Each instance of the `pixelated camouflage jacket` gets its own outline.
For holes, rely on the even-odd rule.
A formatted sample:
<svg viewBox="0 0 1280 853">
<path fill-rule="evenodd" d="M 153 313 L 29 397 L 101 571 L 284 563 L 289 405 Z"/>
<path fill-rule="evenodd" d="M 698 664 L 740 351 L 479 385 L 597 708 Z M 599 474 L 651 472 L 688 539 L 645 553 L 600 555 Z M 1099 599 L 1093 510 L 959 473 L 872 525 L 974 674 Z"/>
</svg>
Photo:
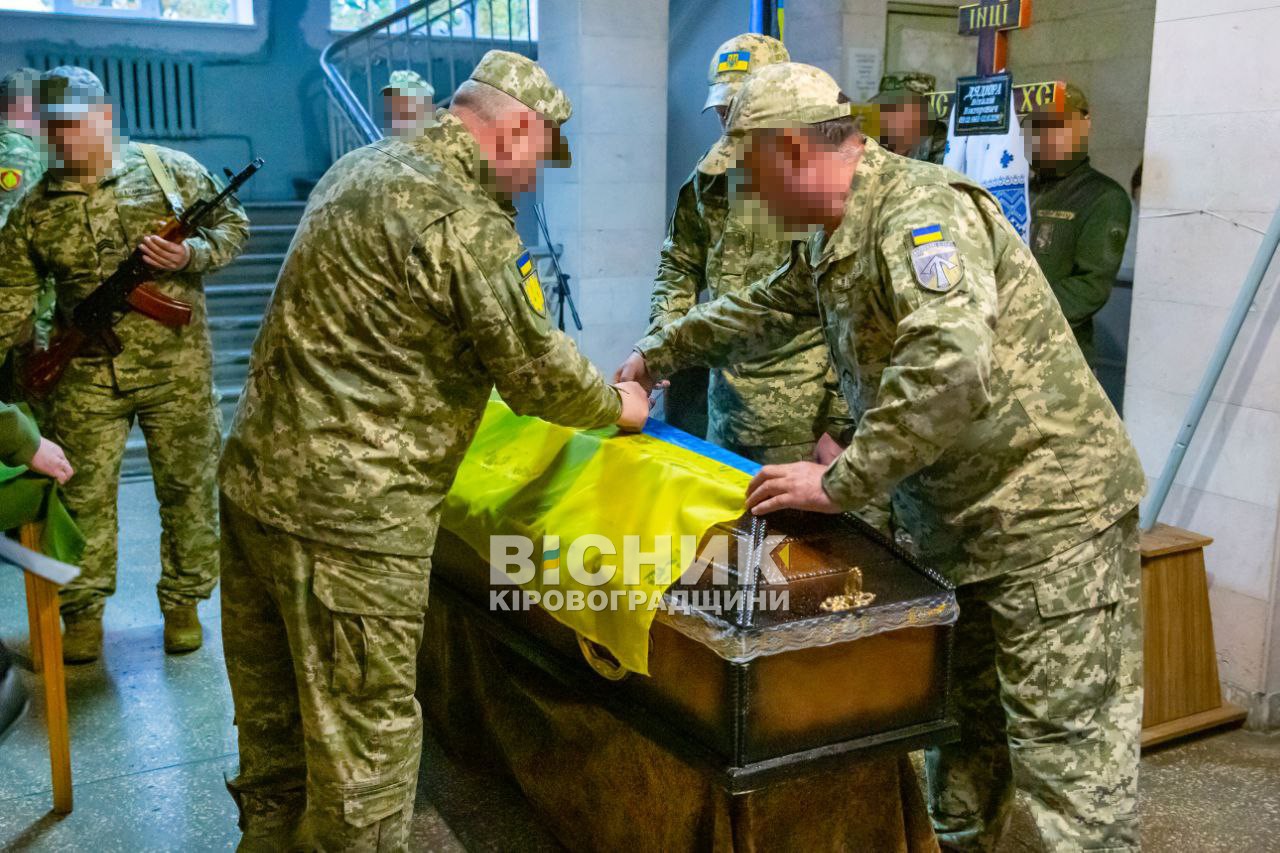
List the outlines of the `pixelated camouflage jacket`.
<svg viewBox="0 0 1280 853">
<path fill-rule="evenodd" d="M 57 296 L 57 324 L 69 317 L 74 308 L 115 270 L 147 235 L 155 234 L 174 213 L 137 145 L 125 145 L 119 163 L 97 184 L 76 183 L 51 172 L 20 201 L 0 235 L 0 351 L 11 346 L 33 311 L 42 280 L 53 277 Z M 214 214 L 210 222 L 187 241 L 192 254 L 187 268 L 175 273 L 158 273 L 154 283 L 160 291 L 193 306 L 192 322 L 188 326 L 174 329 L 133 311 L 124 315 L 114 328 L 125 350 L 112 360 L 113 375 L 121 391 L 147 386 L 176 372 L 211 371 L 211 351 L 202 276 L 231 262 L 247 240 L 248 220 L 241 206 L 233 200 Z M 206 170 L 189 155 L 170 149 L 156 148 L 186 205 L 216 194 L 219 188 Z"/>
<path fill-rule="evenodd" d="M 821 233 L 769 281 L 693 309 L 688 316 L 638 344 L 655 376 L 667 376 L 677 365 L 729 361 L 749 356 L 816 324 L 822 327 L 858 426 L 846 451 L 824 474 L 824 485 L 831 498 L 850 510 L 893 490 L 895 514 L 929 559 L 955 583 L 970 583 L 1033 565 L 1104 530 L 1136 505 L 1146 487 L 1142 469 L 1123 425 L 1085 363 L 1054 296 L 1030 253 L 987 193 L 951 170 L 891 155 L 869 140 L 853 181 L 842 224 L 827 241 Z M 946 287 L 928 273 L 928 251 L 941 251 L 962 275 Z M 938 243 L 914 244 L 938 225 Z"/>
<path fill-rule="evenodd" d="M 686 314 L 696 304 L 699 292 L 707 287 L 712 298 L 741 291 L 769 275 L 789 257 L 790 243 L 776 242 L 754 233 L 729 210 L 726 178 L 695 171 L 680 189 L 661 255 L 651 299 L 650 335 Z M 848 414 L 835 389 L 830 360 L 819 329 L 806 329 L 765 356 L 711 371 L 709 389 L 710 432 L 743 447 L 794 445 L 812 441 L 823 431 L 826 418 Z"/>
<path fill-rule="evenodd" d="M 253 352 L 247 388 L 241 400 L 220 469 L 222 492 L 242 509 L 274 527 L 355 550 L 412 556 L 429 556 L 434 546 L 440 506 L 477 427 L 493 386 L 514 410 L 575 427 L 601 427 L 614 423 L 621 413 L 621 399 L 568 338 L 549 324 L 536 273 L 514 228 L 513 207 L 498 201 L 474 138 L 451 113 L 438 111 L 439 124 L 412 140 L 383 140 L 348 154 L 332 166 L 312 193 Z"/>
<path fill-rule="evenodd" d="M 5 225 L 10 212 L 27 192 L 40 181 L 46 169 L 46 161 L 41 145 L 24 131 L 0 121 L 0 229 Z"/>
</svg>

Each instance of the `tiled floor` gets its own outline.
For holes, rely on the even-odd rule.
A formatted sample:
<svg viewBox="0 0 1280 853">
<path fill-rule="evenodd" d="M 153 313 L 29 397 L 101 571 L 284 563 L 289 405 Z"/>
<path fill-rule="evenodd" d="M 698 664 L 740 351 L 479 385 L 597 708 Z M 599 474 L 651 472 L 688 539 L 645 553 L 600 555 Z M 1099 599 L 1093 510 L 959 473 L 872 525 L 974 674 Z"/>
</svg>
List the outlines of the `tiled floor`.
<svg viewBox="0 0 1280 853">
<path fill-rule="evenodd" d="M 192 655 L 174 658 L 163 654 L 160 615 L 153 591 L 158 572 L 158 521 L 149 482 L 125 486 L 121 501 L 122 546 L 119 590 L 106 609 L 107 644 L 102 662 L 68 669 L 76 806 L 72 815 L 58 819 L 49 813 L 48 760 L 40 701 L 0 749 L 0 849 L 124 851 L 227 850 L 236 843 L 235 811 L 222 781 L 236 766 L 232 716 L 220 646 L 217 598 L 200 608 L 206 628 L 206 647 Z M 1143 808 L 1147 851 L 1280 851 L 1280 737 L 1238 731 L 1198 740 L 1158 752 L 1144 759 Z M 436 851 L 491 850 L 554 851 L 559 846 L 544 832 L 518 792 L 503 780 L 450 762 L 436 744 L 427 743 L 414 826 L 414 849 Z M 18 654 L 27 652 L 22 585 L 18 572 L 0 566 L 0 634 Z M 1001 851 L 1033 851 L 1031 828 L 1022 814 Z"/>
</svg>

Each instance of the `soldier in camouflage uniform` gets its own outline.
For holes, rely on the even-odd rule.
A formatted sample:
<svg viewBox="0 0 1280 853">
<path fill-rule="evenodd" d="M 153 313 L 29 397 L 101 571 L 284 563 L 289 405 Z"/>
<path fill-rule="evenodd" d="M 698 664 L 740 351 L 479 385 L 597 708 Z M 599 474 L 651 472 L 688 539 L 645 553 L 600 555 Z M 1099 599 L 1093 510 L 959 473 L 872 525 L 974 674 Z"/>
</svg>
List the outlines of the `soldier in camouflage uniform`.
<svg viewBox="0 0 1280 853">
<path fill-rule="evenodd" d="M 1043 274 L 992 196 L 965 178 L 944 168 L 892 156 L 856 132 L 834 80 L 816 68 L 785 63 L 754 74 L 733 104 L 726 145 L 708 158 L 722 168 L 739 162 L 744 188 L 789 226 L 814 223 L 823 229 L 769 281 L 694 309 L 684 319 L 641 341 L 619 375 L 649 383 L 688 363 L 721 364 L 753 356 L 818 324 L 824 333 L 849 401 L 864 401 L 844 452 L 828 467 L 806 462 L 765 467 L 751 484 L 746 503 L 758 514 L 785 507 L 839 513 L 892 490 L 896 517 L 910 531 L 925 560 L 958 585 L 961 610 L 954 650 L 954 698 L 962 740 L 928 753 L 931 811 L 942 843 L 952 849 L 993 849 L 1016 791 L 1025 796 L 1045 845 L 1052 850 L 1138 849 L 1136 793 L 1141 705 L 1141 643 L 1136 508 L 1144 487 L 1143 472 L 1121 422 L 1085 363 Z"/>
<path fill-rule="evenodd" d="M 932 75 L 920 72 L 906 72 L 883 76 L 878 93 L 871 102 L 880 106 L 880 144 L 891 152 L 917 160 L 942 164 L 946 152 L 947 128 L 945 123 L 931 118 L 927 95 L 936 90 L 936 78 Z"/>
<path fill-rule="evenodd" d="M 406 847 L 421 750 L 421 714 L 413 694 L 439 510 L 495 386 L 512 409 L 576 427 L 643 426 L 649 406 L 640 386 L 610 387 L 564 335 L 552 329 L 534 263 L 514 230 L 513 194 L 533 189 L 540 160 L 568 165 L 569 153 L 558 128 L 572 113 L 568 99 L 535 63 L 513 53 L 491 50 L 422 136 L 376 142 L 341 158 L 313 190 L 253 353 L 250 373 L 221 465 L 223 504 L 223 638 L 239 733 L 240 773 L 229 785 L 241 810 L 242 849 L 281 850 L 298 838 L 323 850 L 400 850 Z"/>
<path fill-rule="evenodd" d="M 384 120 L 384 127 L 391 136 L 406 137 L 419 135 L 432 124 L 434 88 L 413 70 L 396 70 L 391 73 L 387 85 L 382 88 Z"/>
<path fill-rule="evenodd" d="M 54 435 L 80 473 L 64 489 L 64 499 L 87 538 L 81 575 L 59 591 L 65 627 L 64 653 L 68 662 L 88 662 L 100 655 L 105 599 L 114 592 L 116 572 L 117 489 L 127 434 L 136 419 L 146 439 L 161 516 L 161 576 L 157 589 L 165 621 L 165 650 L 175 654 L 200 648 L 202 632 L 196 613 L 197 602 L 209 597 L 218 577 L 218 528 L 215 477 L 221 425 L 212 382 L 212 354 L 202 286 L 203 275 L 230 263 L 246 241 L 248 221 L 238 203 L 231 203 L 185 244 L 174 244 L 153 235 L 176 209 L 218 192 L 213 179 L 196 161 L 178 151 L 123 143 L 115 135 L 101 82 L 86 69 L 66 67 L 49 72 L 41 86 L 41 112 L 60 164 L 17 205 L 0 240 L 0 349 L 8 348 L 31 311 L 42 282 L 51 275 L 55 283 L 60 323 L 140 244 L 147 263 L 157 270 L 156 287 L 194 307 L 191 325 L 174 330 L 138 313 L 127 313 L 114 328 L 124 348 L 116 358 L 92 346 L 71 363 L 48 404 Z"/>
<path fill-rule="evenodd" d="M 1088 102 L 1080 88 L 1068 83 L 1064 109 L 1044 108 L 1031 115 L 1033 180 L 1031 246 L 1036 259 L 1045 274 L 1091 367 L 1096 364 L 1097 353 L 1094 341 L 1094 317 L 1107 303 L 1123 258 L 1133 209 L 1128 195 L 1118 183 L 1092 167 L 1088 154 L 1088 140 L 1091 128 Z"/>
<path fill-rule="evenodd" d="M 708 440 L 762 464 L 809 459 L 837 395 L 826 383 L 829 360 L 819 329 L 807 330 L 763 358 L 711 370 L 708 391 Z M 698 295 L 705 287 L 713 298 L 729 292 L 739 292 L 773 272 L 788 256 L 790 243 L 756 236 L 740 218 L 729 211 L 727 185 L 724 174 L 708 175 L 697 168 L 681 188 L 661 255 L 651 301 L 649 333 L 656 332 L 683 316 L 697 303 Z M 744 34 L 723 43 L 712 57 L 708 76 L 710 92 L 703 110 L 715 108 L 723 125 L 731 99 L 749 73 L 790 58 L 782 42 L 765 35 Z"/>
<path fill-rule="evenodd" d="M 35 109 L 35 90 L 41 74 L 33 69 L 23 68 L 8 74 L 0 84 L 0 230 L 4 227 L 10 212 L 30 188 L 38 184 L 47 167 L 45 147 L 40 137 L 38 119 Z M 46 345 L 54 297 L 51 282 L 46 282 L 42 290 L 28 330 L 24 330 L 19 336 L 23 342 L 34 336 L 37 346 Z M 0 353 L 0 394 L 7 398 L 18 396 L 12 359 Z"/>
<path fill-rule="evenodd" d="M 0 83 L 0 229 L 6 222 L 10 211 L 30 188 L 39 182 L 47 166 L 42 144 L 36 140 L 39 128 L 34 105 L 34 90 L 40 74 L 32 69 L 23 68 L 9 74 Z"/>
</svg>

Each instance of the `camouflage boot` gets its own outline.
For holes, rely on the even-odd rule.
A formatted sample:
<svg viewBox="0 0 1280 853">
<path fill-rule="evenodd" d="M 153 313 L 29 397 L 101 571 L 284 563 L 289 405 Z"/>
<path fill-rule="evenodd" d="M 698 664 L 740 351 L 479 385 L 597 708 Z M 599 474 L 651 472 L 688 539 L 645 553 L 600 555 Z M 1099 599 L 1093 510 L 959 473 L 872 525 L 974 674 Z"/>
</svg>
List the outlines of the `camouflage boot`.
<svg viewBox="0 0 1280 853">
<path fill-rule="evenodd" d="M 180 654 L 192 652 L 200 648 L 203 640 L 202 626 L 199 622 L 196 605 L 190 605 L 164 610 L 164 639 L 165 651 L 170 654 Z"/>
<path fill-rule="evenodd" d="M 95 661 L 100 657 L 103 643 L 102 615 L 81 614 L 73 616 L 64 616 L 63 649 L 64 662 L 70 664 L 89 663 Z"/>
</svg>

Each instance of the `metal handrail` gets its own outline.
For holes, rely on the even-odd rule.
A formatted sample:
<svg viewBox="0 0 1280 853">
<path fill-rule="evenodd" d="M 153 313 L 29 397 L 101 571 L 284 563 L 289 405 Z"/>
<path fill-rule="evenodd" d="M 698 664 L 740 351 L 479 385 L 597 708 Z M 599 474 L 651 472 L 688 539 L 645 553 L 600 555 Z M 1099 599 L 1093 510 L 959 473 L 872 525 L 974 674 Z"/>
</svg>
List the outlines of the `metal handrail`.
<svg viewBox="0 0 1280 853">
<path fill-rule="evenodd" d="M 452 0 L 443 8 L 438 8 L 444 0 L 419 0 L 337 39 L 322 51 L 320 63 L 332 103 L 338 109 L 331 114 L 331 141 L 335 158 L 347 147 L 344 137 L 353 133 L 359 146 L 381 139 L 381 129 L 371 114 L 374 92 L 372 79 L 375 59 L 388 65 L 412 66 L 415 46 L 425 48 L 427 70 L 430 77 L 434 43 L 448 43 L 449 82 L 447 88 L 431 80 L 440 100 L 448 99 L 459 83 L 456 64 L 459 50 L 470 46 L 474 63 L 479 61 L 481 50 L 500 45 L 532 53 L 534 49 L 533 30 L 533 11 L 530 0 Z M 365 98 L 359 96 L 344 71 L 345 59 L 363 47 Z M 525 9 L 528 33 L 517 40 L 512 28 L 513 10 Z M 505 39 L 494 34 L 494 7 L 507 8 L 507 30 Z M 466 13 L 471 23 L 469 34 L 457 34 L 454 22 L 459 13 Z M 486 38 L 478 35 L 479 12 L 488 9 L 490 32 Z M 403 58 L 396 59 L 397 47 L 403 45 Z M 447 32 L 436 34 L 435 29 L 440 26 L 447 27 Z"/>
</svg>

